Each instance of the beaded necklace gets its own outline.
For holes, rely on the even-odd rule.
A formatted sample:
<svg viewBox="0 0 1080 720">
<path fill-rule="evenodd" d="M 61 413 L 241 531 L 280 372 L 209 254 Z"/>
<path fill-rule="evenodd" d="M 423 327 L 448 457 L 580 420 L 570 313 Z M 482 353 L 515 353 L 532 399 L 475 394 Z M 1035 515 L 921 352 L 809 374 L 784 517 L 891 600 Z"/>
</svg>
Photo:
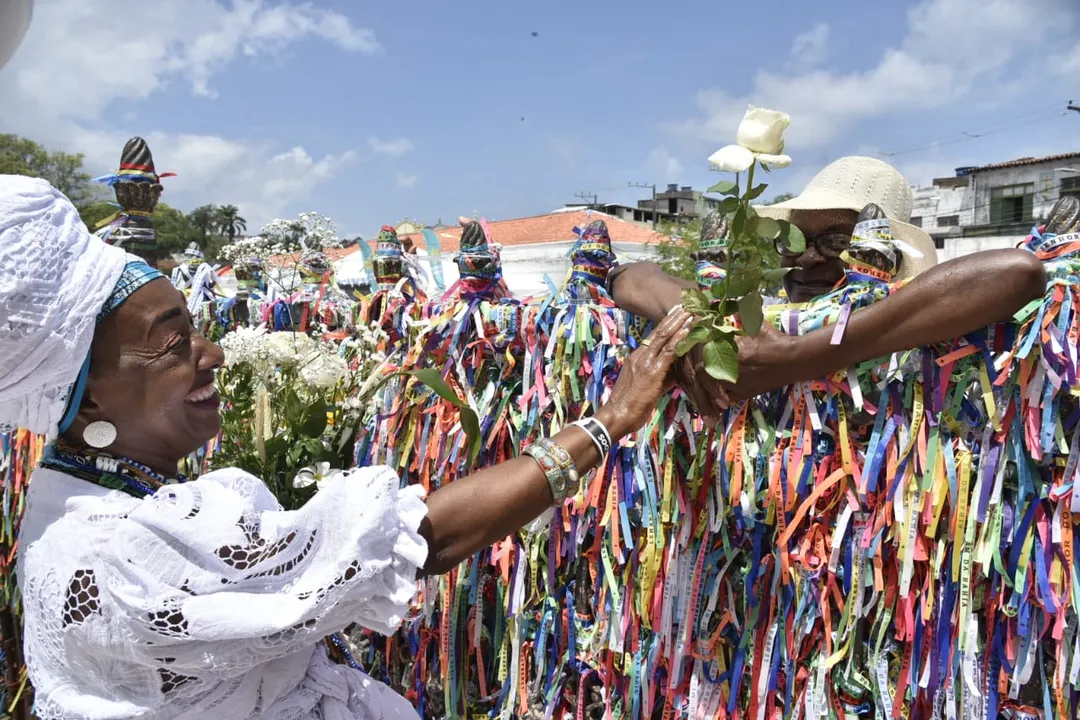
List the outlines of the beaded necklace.
<svg viewBox="0 0 1080 720">
<path fill-rule="evenodd" d="M 43 467 L 67 473 L 84 480 L 106 488 L 118 490 L 139 498 L 151 495 L 165 485 L 187 482 L 187 477 L 178 473 L 171 477 L 158 473 L 147 466 L 129 458 L 110 455 L 90 448 L 78 448 L 60 441 L 46 448 L 41 463 Z"/>
</svg>

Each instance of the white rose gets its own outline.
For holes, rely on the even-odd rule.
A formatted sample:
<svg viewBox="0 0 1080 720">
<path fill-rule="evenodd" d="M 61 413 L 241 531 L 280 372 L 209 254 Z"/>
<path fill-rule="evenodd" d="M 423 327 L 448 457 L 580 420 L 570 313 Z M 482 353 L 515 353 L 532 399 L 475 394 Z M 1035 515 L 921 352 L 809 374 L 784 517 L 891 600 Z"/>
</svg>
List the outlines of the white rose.
<svg viewBox="0 0 1080 720">
<path fill-rule="evenodd" d="M 746 171 L 755 160 L 763 164 L 778 168 L 787 167 L 791 162 L 791 158 L 783 153 L 784 145 L 783 134 L 790 124 L 791 117 L 787 114 L 750 105 L 736 133 L 736 144 L 723 147 L 709 157 L 709 163 L 716 169 L 728 172 L 740 173 Z"/>
<path fill-rule="evenodd" d="M 788 114 L 772 110 L 750 106 L 747 111 L 737 131 L 736 140 L 737 144 L 757 154 L 770 154 L 774 155 L 782 153 L 784 146 L 784 133 L 789 126 L 791 119 Z"/>
</svg>

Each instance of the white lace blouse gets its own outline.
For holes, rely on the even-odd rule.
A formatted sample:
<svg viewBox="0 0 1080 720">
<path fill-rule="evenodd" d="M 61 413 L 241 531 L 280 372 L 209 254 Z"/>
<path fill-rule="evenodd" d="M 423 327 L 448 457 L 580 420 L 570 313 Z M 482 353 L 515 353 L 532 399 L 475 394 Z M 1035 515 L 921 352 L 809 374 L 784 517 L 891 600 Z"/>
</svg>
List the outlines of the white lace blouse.
<svg viewBox="0 0 1080 720">
<path fill-rule="evenodd" d="M 25 615 L 24 649 L 36 696 L 35 713 L 43 720 L 134 718 L 326 718 L 417 718 L 416 712 L 404 698 L 359 671 L 329 661 L 322 638 L 354 622 L 386 634 L 398 626 L 414 594 L 416 572 L 426 559 L 427 545 L 417 531 L 427 511 L 420 488 L 399 489 L 399 479 L 387 468 L 359 468 L 324 484 L 314 499 L 298 511 L 283 511 L 261 480 L 237 469 L 217 471 L 188 484 L 167 486 L 152 497 L 138 499 L 50 469 L 34 471 L 20 538 L 18 573 Z"/>
</svg>

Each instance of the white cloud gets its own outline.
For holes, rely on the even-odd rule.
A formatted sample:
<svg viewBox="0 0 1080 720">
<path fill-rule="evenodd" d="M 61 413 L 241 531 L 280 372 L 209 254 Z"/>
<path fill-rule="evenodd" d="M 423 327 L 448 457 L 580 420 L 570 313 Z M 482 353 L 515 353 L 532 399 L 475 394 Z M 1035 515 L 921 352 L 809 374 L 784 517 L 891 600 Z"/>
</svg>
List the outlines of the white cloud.
<svg viewBox="0 0 1080 720">
<path fill-rule="evenodd" d="M 750 94 L 737 97 L 718 87 L 697 94 L 700 117 L 672 125 L 673 134 L 695 142 L 716 145 L 730 142 L 748 103 L 790 112 L 794 120 L 786 139 L 789 150 L 823 147 L 860 121 L 914 109 L 937 108 L 973 94 L 974 86 L 991 93 L 1000 79 L 1015 80 L 1015 67 L 1040 53 L 1028 53 L 1028 47 L 1043 47 L 1052 40 L 1071 37 L 1080 23 L 1080 7 L 1072 0 L 925 0 L 908 12 L 906 35 L 898 47 L 885 48 L 875 66 L 851 72 L 797 68 L 788 73 L 758 70 Z M 796 43 L 792 52 L 814 46 L 810 42 Z M 1036 71 L 1046 72 L 1045 64 Z"/>
<path fill-rule="evenodd" d="M 829 24 L 820 22 L 809 30 L 798 35 L 793 42 L 790 54 L 792 60 L 795 64 L 803 66 L 811 66 L 818 65 L 825 59 L 830 31 Z"/>
<path fill-rule="evenodd" d="M 647 158 L 646 165 L 651 171 L 660 175 L 665 183 L 678 182 L 684 178 L 685 169 L 680 161 L 670 153 L 667 147 L 661 146 L 654 149 Z"/>
<path fill-rule="evenodd" d="M 385 141 L 373 137 L 368 139 L 368 146 L 371 151 L 377 155 L 392 157 L 398 157 L 409 153 L 414 147 L 413 143 L 407 139 L 403 138 L 399 138 Z"/>
<path fill-rule="evenodd" d="M 223 67 L 244 57 L 259 59 L 278 56 L 290 45 L 306 39 L 322 40 L 348 52 L 371 54 L 380 49 L 372 31 L 354 26 L 346 16 L 295 0 L 271 4 L 263 0 L 234 0 L 229 7 L 214 0 L 37 0 L 31 26 L 22 46 L 0 74 L 0 96 L 3 100 L 0 130 L 24 135 L 52 148 L 85 153 L 87 171 L 102 174 L 114 169 L 127 133 L 113 128 L 145 99 L 182 88 L 199 97 L 214 98 L 211 80 Z M 292 201 L 300 200 L 356 156 L 351 150 L 315 158 L 300 146 L 284 152 L 277 146 L 205 135 L 156 132 L 151 128 L 139 131 L 148 140 L 160 170 L 176 170 L 181 176 L 167 180 L 165 201 L 183 207 L 209 202 L 230 202 L 239 206 L 251 226 L 258 226 Z"/>
<path fill-rule="evenodd" d="M 418 183 L 419 179 L 416 174 L 412 174 L 398 173 L 396 177 L 397 186 L 402 189 L 408 189 L 413 187 Z"/>
</svg>

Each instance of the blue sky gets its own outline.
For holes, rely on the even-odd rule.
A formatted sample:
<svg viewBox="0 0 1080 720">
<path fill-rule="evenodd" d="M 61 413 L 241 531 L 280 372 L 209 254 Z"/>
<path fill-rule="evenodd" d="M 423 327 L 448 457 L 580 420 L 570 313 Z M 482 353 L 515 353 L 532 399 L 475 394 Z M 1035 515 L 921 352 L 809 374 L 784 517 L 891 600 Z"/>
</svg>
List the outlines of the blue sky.
<svg viewBox="0 0 1080 720">
<path fill-rule="evenodd" d="M 925 0 L 911 3 L 862 1 L 729 3 L 688 0 L 671 9 L 637 0 L 526 3 L 491 0 L 402 2 L 259 0 L 36 0 L 34 21 L 23 46 L 0 75 L 0 131 L 23 134 L 55 148 L 84 152 L 92 173 L 111 171 L 125 138 L 136 133 L 149 138 L 160 169 L 180 173 L 167 182 L 164 200 L 185 210 L 205 202 L 238 204 L 252 226 L 312 209 L 334 218 L 343 233 L 370 236 L 384 222 L 451 220 L 460 214 L 498 219 L 543 213 L 574 200 L 576 191 L 596 192 L 602 201 L 634 202 L 648 192 L 627 188 L 628 182 L 705 186 L 716 180 L 704 158 L 731 140 L 748 101 L 789 112 L 794 116 L 786 147 L 795 164 L 773 175 L 770 194 L 797 189 L 828 160 L 847 154 L 873 154 L 893 162 L 915 183 L 951 172 L 953 167 L 1080 149 L 1080 114 L 1063 112 L 1065 101 L 1080 97 L 1080 0 Z"/>
</svg>

